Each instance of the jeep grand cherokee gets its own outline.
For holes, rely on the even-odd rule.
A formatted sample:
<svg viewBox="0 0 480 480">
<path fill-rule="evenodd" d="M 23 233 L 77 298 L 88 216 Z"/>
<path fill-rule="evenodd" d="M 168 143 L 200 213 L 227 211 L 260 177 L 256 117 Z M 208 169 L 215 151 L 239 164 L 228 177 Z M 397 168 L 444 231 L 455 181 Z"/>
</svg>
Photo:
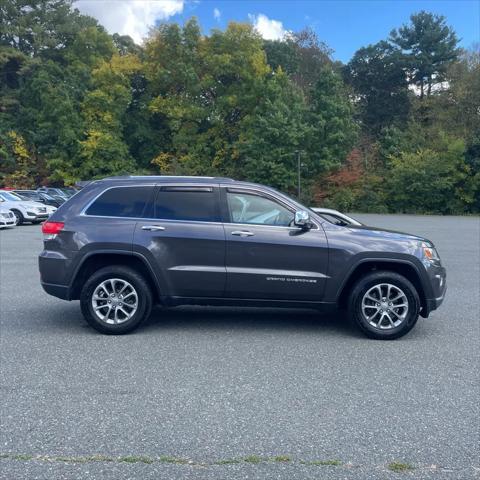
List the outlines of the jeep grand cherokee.
<svg viewBox="0 0 480 480">
<path fill-rule="evenodd" d="M 142 177 L 114 177 L 92 182 L 56 211 L 43 226 L 44 248 L 39 259 L 42 286 L 47 293 L 66 300 L 80 300 L 82 312 L 90 325 L 102 333 L 119 334 L 130 332 L 149 316 L 153 304 L 172 306 L 184 304 L 305 307 L 323 309 L 345 307 L 351 319 L 368 337 L 394 340 L 414 328 L 419 316 L 426 317 L 442 303 L 446 289 L 446 275 L 434 246 L 429 240 L 413 235 L 362 226 L 343 226 L 332 223 L 285 195 L 265 186 L 223 178 L 193 177 L 146 176 Z"/>
</svg>

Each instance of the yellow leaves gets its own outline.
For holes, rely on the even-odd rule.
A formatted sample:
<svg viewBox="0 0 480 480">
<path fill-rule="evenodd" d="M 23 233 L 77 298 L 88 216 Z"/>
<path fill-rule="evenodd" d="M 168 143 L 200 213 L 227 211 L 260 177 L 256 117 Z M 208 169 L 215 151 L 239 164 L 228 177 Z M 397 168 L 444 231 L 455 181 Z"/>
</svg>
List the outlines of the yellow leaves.
<svg viewBox="0 0 480 480">
<path fill-rule="evenodd" d="M 160 173 L 166 173 L 170 172 L 174 159 L 173 155 L 170 153 L 164 152 L 159 153 L 153 160 L 152 158 L 151 164 L 156 166 L 159 169 Z"/>
<path fill-rule="evenodd" d="M 16 158 L 20 161 L 24 160 L 28 160 L 30 156 L 30 153 L 27 146 L 24 138 L 15 131 L 10 131 L 6 134 L 10 139 L 12 143 L 12 150 Z"/>
<path fill-rule="evenodd" d="M 21 188 L 31 188 L 35 182 L 35 179 L 32 173 L 35 167 L 35 160 L 27 145 L 27 144 L 23 136 L 12 130 L 7 133 L 7 137 L 9 141 L 11 152 L 15 160 L 15 170 L 3 178 L 4 183 L 12 187 Z"/>
<path fill-rule="evenodd" d="M 104 60 L 100 62 L 98 66 L 92 71 L 94 82 L 97 86 L 107 86 L 117 82 L 125 85 L 130 82 L 130 77 L 141 70 L 142 65 L 139 59 L 136 55 L 124 55 L 114 54 L 108 61 Z"/>
</svg>

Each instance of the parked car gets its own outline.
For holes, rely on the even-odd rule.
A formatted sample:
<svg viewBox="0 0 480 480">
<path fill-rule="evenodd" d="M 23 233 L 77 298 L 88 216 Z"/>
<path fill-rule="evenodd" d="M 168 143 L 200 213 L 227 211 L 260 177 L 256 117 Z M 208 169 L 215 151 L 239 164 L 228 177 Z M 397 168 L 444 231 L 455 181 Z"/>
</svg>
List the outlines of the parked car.
<svg viewBox="0 0 480 480">
<path fill-rule="evenodd" d="M 55 196 L 55 197 L 45 193 L 32 190 L 15 190 L 12 192 L 26 200 L 34 201 L 40 203 L 56 207 L 57 208 L 66 201 L 63 197 Z"/>
<path fill-rule="evenodd" d="M 343 226 L 362 226 L 363 224 L 357 220 L 351 217 L 336 210 L 332 209 L 316 207 L 311 207 L 311 210 L 316 213 L 321 217 L 326 220 L 336 225 Z"/>
<path fill-rule="evenodd" d="M 17 221 L 15 215 L 9 209 L 5 207 L 0 203 L 0 228 L 12 227 L 16 227 Z"/>
<path fill-rule="evenodd" d="M 48 187 L 42 186 L 44 187 L 39 187 L 36 192 L 40 192 L 48 194 L 48 195 L 61 197 L 64 201 L 68 200 L 69 196 L 60 188 Z"/>
<path fill-rule="evenodd" d="M 25 200 L 11 191 L 0 190 L 0 201 L 3 207 L 5 207 L 12 211 L 15 216 L 17 221 L 17 225 L 21 225 L 25 222 L 30 222 L 34 224 L 39 223 L 47 219 L 50 215 L 56 211 L 56 208 L 36 202 Z"/>
<path fill-rule="evenodd" d="M 61 188 L 62 192 L 69 198 L 70 198 L 77 193 L 77 190 L 71 187 L 65 187 Z"/>
<path fill-rule="evenodd" d="M 380 339 L 393 339 L 404 335 L 414 327 L 419 316 L 426 317 L 442 303 L 446 289 L 446 273 L 434 246 L 429 240 L 413 235 L 367 227 L 353 228 L 333 224 L 287 196 L 265 186 L 219 178 L 183 177 L 160 177 L 116 177 L 90 183 L 65 204 L 43 225 L 44 249 L 39 258 L 41 283 L 47 293 L 66 300 L 79 300 L 83 314 L 90 325 L 102 333 L 120 334 L 132 331 L 149 315 L 153 304 L 169 306 L 188 304 L 303 307 L 323 309 L 346 307 L 350 318 L 367 336 Z"/>
</svg>

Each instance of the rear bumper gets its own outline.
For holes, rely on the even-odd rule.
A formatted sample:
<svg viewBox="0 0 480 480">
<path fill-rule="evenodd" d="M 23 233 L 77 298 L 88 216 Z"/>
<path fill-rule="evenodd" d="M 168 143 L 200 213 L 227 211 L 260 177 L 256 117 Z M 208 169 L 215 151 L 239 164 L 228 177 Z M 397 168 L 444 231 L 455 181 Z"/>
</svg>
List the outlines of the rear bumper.
<svg viewBox="0 0 480 480">
<path fill-rule="evenodd" d="M 70 278 L 68 275 L 71 260 L 60 252 L 54 251 L 43 250 L 38 257 L 40 277 L 41 285 L 45 292 L 53 296 L 66 300 L 70 300 Z"/>
<path fill-rule="evenodd" d="M 42 287 L 46 293 L 47 293 L 58 298 L 65 300 L 70 300 L 70 289 L 68 286 L 41 282 Z"/>
</svg>

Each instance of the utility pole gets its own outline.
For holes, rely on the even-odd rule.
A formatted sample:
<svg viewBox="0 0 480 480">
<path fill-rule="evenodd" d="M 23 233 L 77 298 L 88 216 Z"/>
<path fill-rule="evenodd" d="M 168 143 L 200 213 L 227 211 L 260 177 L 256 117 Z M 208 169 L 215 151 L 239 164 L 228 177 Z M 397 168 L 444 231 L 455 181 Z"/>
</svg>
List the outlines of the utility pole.
<svg viewBox="0 0 480 480">
<path fill-rule="evenodd" d="M 300 202 L 301 186 L 301 154 L 299 150 L 296 150 L 297 164 L 297 198 Z"/>
</svg>

